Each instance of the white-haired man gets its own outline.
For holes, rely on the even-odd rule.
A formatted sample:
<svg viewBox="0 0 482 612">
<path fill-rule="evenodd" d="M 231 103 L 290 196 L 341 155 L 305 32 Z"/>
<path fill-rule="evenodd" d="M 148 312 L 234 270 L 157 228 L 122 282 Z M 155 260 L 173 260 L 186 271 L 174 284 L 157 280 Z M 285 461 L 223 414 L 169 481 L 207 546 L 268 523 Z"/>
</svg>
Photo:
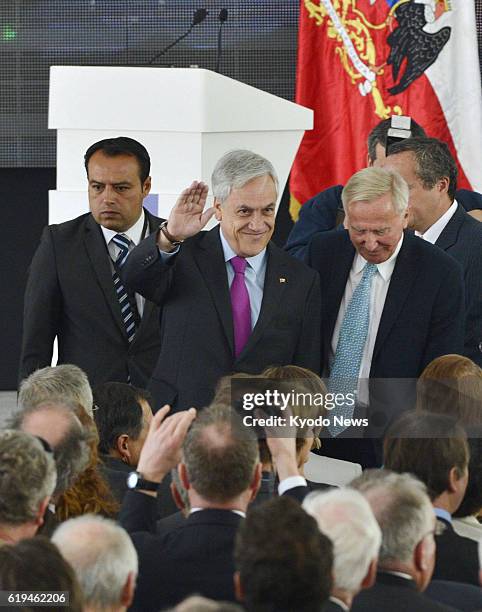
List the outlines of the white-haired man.
<svg viewBox="0 0 482 612">
<path fill-rule="evenodd" d="M 146 298 L 162 304 L 161 351 L 149 388 L 154 398 L 154 409 L 166 403 L 178 409 L 207 406 L 212 398 L 215 386 L 221 377 L 232 372 L 258 373 L 271 364 L 295 364 L 319 372 L 320 297 L 318 275 L 300 262 L 294 260 L 270 241 L 274 229 L 278 182 L 275 170 L 268 160 L 250 151 L 238 150 L 226 154 L 216 164 L 212 177 L 214 207 L 204 211 L 208 186 L 195 182 L 183 192 L 157 235 L 150 236 L 131 253 L 123 270 L 126 284 Z M 200 232 L 214 214 L 220 225 L 209 232 Z"/>
<path fill-rule="evenodd" d="M 436 526 L 435 515 L 424 484 L 410 474 L 398 474 L 385 470 L 368 470 L 349 485 L 365 496 L 382 531 L 382 542 L 379 554 L 377 580 L 372 588 L 360 592 L 353 601 L 352 612 L 373 612 L 389 610 L 395 612 L 422 610 L 426 612 L 454 612 L 453 608 L 440 604 L 425 597 L 423 593 L 431 579 L 435 563 L 436 546 L 434 538 Z"/>
<path fill-rule="evenodd" d="M 60 402 L 82 407 L 89 416 L 93 419 L 93 396 L 91 387 L 87 376 L 83 370 L 74 364 L 62 364 L 54 367 L 49 366 L 36 370 L 23 380 L 20 386 L 18 398 L 18 406 L 20 410 L 32 409 L 39 404 L 47 402 Z"/>
<path fill-rule="evenodd" d="M 417 378 L 428 363 L 438 356 L 450 353 L 462 353 L 464 338 L 464 288 L 461 268 L 453 259 L 436 247 L 404 231 L 407 226 L 408 185 L 396 172 L 374 167 L 359 171 L 350 178 L 342 193 L 346 230 L 317 234 L 309 245 L 308 263 L 320 273 L 322 294 L 322 370 L 330 379 L 330 390 L 357 394 L 355 415 L 369 417 L 367 432 L 372 437 L 380 436 L 397 413 L 408 406 L 413 398 L 402 397 L 406 392 L 397 381 Z M 350 440 L 347 446 L 333 446 L 333 456 L 359 462 L 368 467 L 379 465 L 382 457 L 370 455 L 368 446 L 359 448 Z M 354 414 L 353 403 L 350 398 L 345 405 L 332 411 L 332 417 L 337 415 L 349 420 Z M 338 436 L 346 427 L 335 423 L 330 429 L 332 437 Z M 366 382 L 369 378 L 371 387 L 369 392 Z M 324 453 L 330 449 L 325 444 Z M 407 388 L 414 393 L 414 386 Z"/>
<path fill-rule="evenodd" d="M 56 470 L 54 460 L 46 442 L 24 432 L 12 430 L 2 430 L 0 436 L 0 546 L 5 543 L 15 543 L 23 539 L 33 537 L 44 520 L 44 515 L 55 487 L 56 481 Z"/>
<path fill-rule="evenodd" d="M 316 519 L 320 530 L 329 537 L 333 544 L 334 559 L 333 574 L 333 585 L 329 602 L 324 606 L 324 612 L 347 612 L 351 607 L 353 598 L 363 589 L 372 587 L 375 581 L 376 575 L 378 554 L 381 542 L 381 532 L 370 506 L 362 494 L 349 488 L 324 492 L 313 492 L 303 500 L 303 508 Z"/>
<path fill-rule="evenodd" d="M 61 524 L 54 533 L 52 540 L 58 547 L 62 555 L 74 569 L 83 593 L 85 602 L 85 612 L 123 612 L 129 607 L 133 599 L 138 569 L 137 553 L 126 531 L 112 521 L 99 516 L 85 515 L 67 521 Z"/>
</svg>

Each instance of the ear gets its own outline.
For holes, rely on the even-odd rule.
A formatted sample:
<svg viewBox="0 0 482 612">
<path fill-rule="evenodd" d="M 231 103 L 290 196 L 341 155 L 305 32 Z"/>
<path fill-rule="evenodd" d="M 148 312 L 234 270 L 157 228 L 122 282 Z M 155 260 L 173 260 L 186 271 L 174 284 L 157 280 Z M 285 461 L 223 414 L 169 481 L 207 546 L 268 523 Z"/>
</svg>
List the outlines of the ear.
<svg viewBox="0 0 482 612">
<path fill-rule="evenodd" d="M 242 585 L 239 571 L 235 571 L 234 576 L 233 574 L 234 589 L 236 600 L 240 602 L 243 602 L 244 598 L 244 591 Z"/>
<path fill-rule="evenodd" d="M 262 473 L 262 464 L 258 463 L 255 469 L 252 480 L 250 486 L 251 493 L 250 502 L 254 500 L 258 492 L 261 485 Z"/>
<path fill-rule="evenodd" d="M 182 461 L 178 466 L 178 472 L 181 483 L 186 490 L 189 490 L 191 487 L 190 483 L 186 466 Z"/>
<path fill-rule="evenodd" d="M 47 495 L 40 503 L 35 517 L 34 522 L 38 527 L 42 526 L 44 522 L 44 516 L 51 498 Z"/>
<path fill-rule="evenodd" d="M 368 167 L 372 167 L 373 165 L 373 160 L 371 159 L 369 154 L 367 152 L 366 162 L 366 166 Z"/>
<path fill-rule="evenodd" d="M 450 470 L 448 476 L 448 488 L 449 492 L 453 493 L 457 491 L 458 489 L 459 479 L 460 481 L 461 476 L 460 472 L 458 468 L 454 466 Z"/>
<path fill-rule="evenodd" d="M 370 563 L 366 574 L 361 584 L 361 589 L 368 589 L 372 587 L 375 583 L 376 579 L 377 568 L 377 564 L 378 560 L 374 558 Z"/>
<path fill-rule="evenodd" d="M 222 205 L 220 201 L 216 198 L 214 198 L 214 202 L 213 204 L 215 211 L 215 217 L 217 221 L 221 221 L 222 219 Z"/>
<path fill-rule="evenodd" d="M 443 177 L 437 181 L 437 188 L 440 194 L 443 194 L 448 192 L 450 182 L 448 177 Z"/>
<path fill-rule="evenodd" d="M 143 197 L 145 197 L 150 193 L 151 187 L 151 177 L 149 176 L 144 182 L 142 187 Z"/>
<path fill-rule="evenodd" d="M 427 537 L 424 537 L 416 546 L 414 552 L 414 563 L 417 570 L 421 572 L 425 572 L 429 568 L 430 562 L 429 558 L 430 556 L 430 543 Z"/>
<path fill-rule="evenodd" d="M 404 213 L 403 218 L 403 229 L 406 229 L 408 225 L 408 206 Z"/>
<path fill-rule="evenodd" d="M 171 495 L 176 505 L 179 509 L 179 510 L 184 511 L 185 509 L 185 505 L 181 495 L 180 494 L 176 485 L 174 482 L 171 482 L 170 487 Z"/>
<path fill-rule="evenodd" d="M 129 448 L 129 438 L 128 434 L 123 434 L 117 437 L 116 444 L 116 449 L 119 454 L 124 462 L 130 463 L 131 455 Z"/>
<path fill-rule="evenodd" d="M 127 579 L 123 587 L 121 595 L 121 605 L 125 607 L 126 609 L 130 607 L 133 601 L 136 583 L 136 576 L 133 572 L 129 572 Z"/>
</svg>

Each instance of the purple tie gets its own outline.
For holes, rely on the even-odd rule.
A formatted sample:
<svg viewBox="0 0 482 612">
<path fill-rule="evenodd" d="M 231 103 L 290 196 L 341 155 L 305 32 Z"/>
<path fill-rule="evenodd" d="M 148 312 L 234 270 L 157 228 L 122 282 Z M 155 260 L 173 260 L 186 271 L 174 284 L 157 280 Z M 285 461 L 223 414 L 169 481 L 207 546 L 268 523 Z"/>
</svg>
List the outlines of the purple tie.
<svg viewBox="0 0 482 612">
<path fill-rule="evenodd" d="M 245 272 L 247 264 L 246 259 L 238 256 L 229 260 L 235 273 L 230 289 L 233 318 L 234 331 L 235 357 L 239 356 L 247 342 L 251 333 L 251 313 L 249 295 L 245 282 Z"/>
</svg>

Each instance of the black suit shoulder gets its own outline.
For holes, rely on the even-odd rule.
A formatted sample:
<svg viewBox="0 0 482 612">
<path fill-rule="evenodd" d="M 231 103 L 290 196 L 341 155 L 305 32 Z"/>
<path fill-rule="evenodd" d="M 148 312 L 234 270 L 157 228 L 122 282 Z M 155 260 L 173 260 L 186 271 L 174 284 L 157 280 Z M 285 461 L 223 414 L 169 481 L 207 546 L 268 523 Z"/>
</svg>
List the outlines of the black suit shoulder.
<svg viewBox="0 0 482 612">
<path fill-rule="evenodd" d="M 228 510 L 207 509 L 193 513 L 184 521 L 161 535 L 143 532 L 131 534 L 139 559 L 139 575 L 132 610 L 146 612 L 162 609 L 167 606 L 173 606 L 188 596 L 195 593 L 217 600 L 235 601 L 233 582 L 234 565 L 233 554 L 235 536 L 242 516 Z"/>
<path fill-rule="evenodd" d="M 436 560 L 433 576 L 433 580 L 448 580 L 472 584 L 479 586 L 479 566 L 478 547 L 477 542 L 468 538 L 458 535 L 450 524 L 445 521 L 439 521 L 444 525 L 445 529 L 441 535 L 436 536 L 437 551 Z"/>
<path fill-rule="evenodd" d="M 378 574 L 376 583 L 371 589 L 361 591 L 355 598 L 351 610 L 353 612 L 386 612 L 388 609 L 391 612 L 455 612 L 455 609 L 432 600 L 417 590 L 414 582 L 398 576 L 383 574 Z"/>
<path fill-rule="evenodd" d="M 440 603 L 458 608 L 463 611 L 470 612 L 477 610 L 482 610 L 482 589 L 478 586 L 454 581 L 432 580 L 429 584 L 424 594 L 431 599 Z"/>
</svg>

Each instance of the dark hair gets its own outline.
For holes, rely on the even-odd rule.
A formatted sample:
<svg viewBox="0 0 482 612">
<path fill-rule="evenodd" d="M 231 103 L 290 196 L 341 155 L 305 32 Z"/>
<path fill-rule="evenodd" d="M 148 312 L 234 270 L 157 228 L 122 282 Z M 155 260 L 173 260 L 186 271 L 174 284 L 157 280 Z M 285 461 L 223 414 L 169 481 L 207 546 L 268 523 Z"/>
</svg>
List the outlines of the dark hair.
<svg viewBox="0 0 482 612">
<path fill-rule="evenodd" d="M 139 400 L 144 400 L 150 404 L 151 396 L 147 391 L 119 382 L 107 382 L 93 389 L 94 405 L 94 418 L 99 434 L 98 450 L 104 454 L 109 454 L 110 450 L 115 450 L 118 437 L 124 434 L 135 440 L 139 437 L 143 424 L 143 412 Z"/>
<path fill-rule="evenodd" d="M 253 479 L 256 466 L 259 460 L 257 439 L 246 430 L 242 431 L 239 416 L 229 405 L 213 404 L 202 410 L 191 426 L 183 445 L 183 459 L 187 469 L 189 480 L 196 492 L 206 499 L 213 502 L 223 502 L 233 499 L 248 489 Z"/>
<path fill-rule="evenodd" d="M 449 179 L 448 196 L 453 201 L 457 187 L 457 179 L 458 173 L 456 164 L 446 143 L 434 138 L 423 137 L 409 138 L 393 144 L 387 152 L 387 156 L 393 155 L 405 152 L 410 152 L 414 155 L 416 164 L 415 173 L 422 182 L 424 189 L 432 189 L 440 179 L 445 177 Z"/>
<path fill-rule="evenodd" d="M 14 545 L 6 544 L 0 547 L 0 590 L 17 591 L 67 591 L 69 595 L 69 604 L 68 609 L 74 612 L 81 612 L 83 608 L 82 593 L 73 569 L 61 555 L 56 546 L 43 536 L 36 536 L 35 538 L 25 539 Z M 43 611 L 47 608 L 28 604 L 27 606 L 15 607 L 26 612 L 31 611 Z"/>
<path fill-rule="evenodd" d="M 280 497 L 250 508 L 246 518 L 240 525 L 236 538 L 234 555 L 236 568 L 239 572 L 244 598 L 243 605 L 248 612 L 266 612 L 277 611 L 318 612 L 329 597 L 332 584 L 333 549 L 331 541 L 319 529 L 315 519 L 307 514 L 296 501 L 288 497 Z"/>
<path fill-rule="evenodd" d="M 382 145 L 385 149 L 388 132 L 391 126 L 391 117 L 378 123 L 370 132 L 367 139 L 368 155 L 372 162 L 376 160 L 376 148 L 377 144 Z M 411 131 L 412 137 L 425 137 L 426 135 L 425 131 L 415 120 L 411 119 Z M 390 151 L 391 151 L 393 145 L 390 145 Z"/>
<path fill-rule="evenodd" d="M 447 416 L 418 411 L 408 411 L 399 418 L 389 429 L 384 440 L 384 468 L 400 473 L 409 472 L 416 476 L 426 485 L 429 496 L 433 500 L 449 488 L 449 471 L 455 467 L 461 476 L 467 467 L 469 460 L 469 451 L 465 431 L 455 420 Z"/>
<path fill-rule="evenodd" d="M 479 514 L 482 508 L 482 438 L 468 438 L 468 443 L 470 451 L 469 472 L 468 485 L 463 499 L 461 504 L 454 514 L 454 517 L 465 517 Z"/>
<path fill-rule="evenodd" d="M 111 138 L 104 139 L 93 144 L 88 148 L 84 156 L 84 163 L 88 176 L 88 163 L 93 154 L 101 150 L 106 156 L 113 157 L 124 155 L 129 155 L 135 157 L 139 166 L 139 174 L 142 185 L 146 181 L 150 172 L 150 157 L 145 147 L 137 141 L 128 137 Z"/>
</svg>

